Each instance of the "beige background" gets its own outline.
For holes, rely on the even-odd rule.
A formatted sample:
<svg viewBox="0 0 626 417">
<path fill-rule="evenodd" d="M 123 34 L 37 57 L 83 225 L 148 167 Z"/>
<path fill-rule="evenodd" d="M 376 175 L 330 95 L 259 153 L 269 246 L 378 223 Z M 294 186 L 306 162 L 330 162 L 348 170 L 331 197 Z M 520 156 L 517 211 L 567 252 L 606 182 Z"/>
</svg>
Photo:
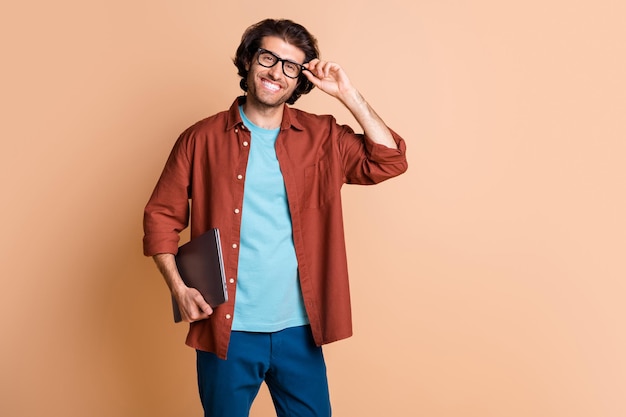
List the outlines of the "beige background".
<svg viewBox="0 0 626 417">
<path fill-rule="evenodd" d="M 626 272 L 625 169 L 626 57 L 623 1 L 364 1 L 270 2 L 175 0 L 43 1 L 3 3 L 0 15 L 2 123 L 0 173 L 2 196 L 0 394 L 0 416 L 84 416 L 161 417 L 201 415 L 195 386 L 194 352 L 183 344 L 185 325 L 173 325 L 166 288 L 150 260 L 141 256 L 141 213 L 175 138 L 188 124 L 227 107 L 239 90 L 232 57 L 245 27 L 265 17 L 289 17 L 305 25 L 318 37 L 324 58 L 338 61 L 385 120 L 408 140 L 410 168 L 406 175 L 376 187 L 344 187 L 345 213 L 354 303 L 355 337 L 325 348 L 336 416 L 427 416 L 448 417 L 586 416 L 621 417 L 626 415 Z M 354 122 L 334 100 L 316 90 L 296 104 L 304 110 L 335 113 L 341 122 Z M 254 407 L 257 416 L 272 416 L 271 405 L 265 390 Z"/>
</svg>

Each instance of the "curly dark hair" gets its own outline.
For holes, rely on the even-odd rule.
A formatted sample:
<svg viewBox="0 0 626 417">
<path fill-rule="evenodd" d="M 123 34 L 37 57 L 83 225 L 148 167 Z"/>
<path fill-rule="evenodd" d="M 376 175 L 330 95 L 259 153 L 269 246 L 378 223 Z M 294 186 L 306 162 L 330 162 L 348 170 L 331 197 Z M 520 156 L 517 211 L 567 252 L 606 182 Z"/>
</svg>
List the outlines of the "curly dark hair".
<svg viewBox="0 0 626 417">
<path fill-rule="evenodd" d="M 244 33 L 233 61 L 238 70 L 238 75 L 242 77 L 240 81 L 240 86 L 244 92 L 248 92 L 248 87 L 247 83 L 248 71 L 245 66 L 252 62 L 253 58 L 260 46 L 263 38 L 269 36 L 274 36 L 282 39 L 286 42 L 302 50 L 305 54 L 305 63 L 319 57 L 317 42 L 314 36 L 307 31 L 303 26 L 287 19 L 266 19 L 249 27 Z M 293 94 L 287 101 L 288 104 L 294 104 L 302 94 L 308 94 L 315 86 L 302 74 L 298 77 L 298 84 Z"/>
</svg>

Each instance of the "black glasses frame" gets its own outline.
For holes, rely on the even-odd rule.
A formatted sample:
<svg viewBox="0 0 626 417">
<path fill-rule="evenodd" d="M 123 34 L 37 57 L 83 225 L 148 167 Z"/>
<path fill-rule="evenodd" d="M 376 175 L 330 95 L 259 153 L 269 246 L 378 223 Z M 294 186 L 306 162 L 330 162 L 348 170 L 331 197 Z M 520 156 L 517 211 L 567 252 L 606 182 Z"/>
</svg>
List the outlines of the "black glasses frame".
<svg viewBox="0 0 626 417">
<path fill-rule="evenodd" d="M 266 68 L 272 68 L 281 61 L 282 66 L 282 70 L 284 75 L 289 78 L 296 79 L 301 75 L 303 71 L 308 69 L 304 65 L 287 59 L 283 59 L 271 51 L 262 48 L 258 48 L 256 60 L 258 64 Z M 260 57 L 262 53 L 266 53 L 272 55 L 276 60 L 274 64 L 268 66 L 264 64 L 260 61 Z M 295 76 L 288 75 L 285 71 L 285 62 L 295 65 L 299 68 L 299 73 Z"/>
</svg>

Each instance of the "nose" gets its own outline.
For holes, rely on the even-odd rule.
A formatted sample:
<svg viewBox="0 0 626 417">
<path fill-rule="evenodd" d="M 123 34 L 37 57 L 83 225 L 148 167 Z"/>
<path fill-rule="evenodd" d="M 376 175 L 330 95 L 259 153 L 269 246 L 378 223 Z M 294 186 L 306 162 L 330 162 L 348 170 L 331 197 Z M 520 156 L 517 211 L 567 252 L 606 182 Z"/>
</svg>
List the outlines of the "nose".
<svg viewBox="0 0 626 417">
<path fill-rule="evenodd" d="M 282 62 L 277 62 L 273 67 L 269 68 L 268 74 L 275 80 L 277 80 L 282 74 Z"/>
</svg>

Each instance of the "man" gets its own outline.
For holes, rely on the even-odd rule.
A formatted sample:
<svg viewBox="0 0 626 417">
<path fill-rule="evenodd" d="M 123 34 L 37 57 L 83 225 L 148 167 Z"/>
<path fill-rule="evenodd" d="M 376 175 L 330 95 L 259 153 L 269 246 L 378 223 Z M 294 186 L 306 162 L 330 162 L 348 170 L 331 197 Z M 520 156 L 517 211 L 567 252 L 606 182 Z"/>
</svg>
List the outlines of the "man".
<svg viewBox="0 0 626 417">
<path fill-rule="evenodd" d="M 331 410 L 321 345 L 352 336 L 346 253 L 342 222 L 340 190 L 343 183 L 374 184 L 402 173 L 407 169 L 404 141 L 389 129 L 354 87 L 339 64 L 320 60 L 316 40 L 304 27 L 289 20 L 264 20 L 246 29 L 234 60 L 246 95 L 236 99 L 231 108 L 199 122 L 187 129 L 177 140 L 144 213 L 144 253 L 154 259 L 190 328 L 186 343 L 197 350 L 198 383 L 205 416 L 246 417 L 261 384 L 266 381 L 279 417 L 330 416 Z M 191 239 L 214 227 L 220 229 L 229 301 L 212 310 L 197 290 L 184 286 L 175 263 L 180 231 L 187 226 L 191 217 Z M 313 115 L 287 106 L 315 87 L 342 102 L 351 112 L 365 133 L 356 135 L 350 127 L 338 125 L 333 117 Z"/>
</svg>

